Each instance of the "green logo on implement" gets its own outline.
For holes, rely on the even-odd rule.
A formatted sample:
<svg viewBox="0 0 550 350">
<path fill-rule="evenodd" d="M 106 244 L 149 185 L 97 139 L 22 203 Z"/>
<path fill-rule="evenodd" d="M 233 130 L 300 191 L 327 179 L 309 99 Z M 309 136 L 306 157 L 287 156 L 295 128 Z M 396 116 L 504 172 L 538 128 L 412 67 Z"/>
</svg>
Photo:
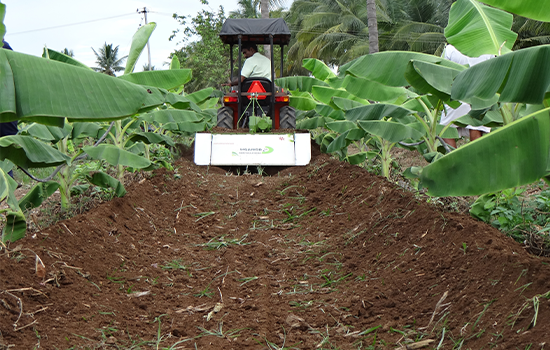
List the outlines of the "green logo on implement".
<svg viewBox="0 0 550 350">
<path fill-rule="evenodd" d="M 268 154 L 273 152 L 273 148 L 269 147 L 270 146 L 265 146 L 264 151 L 263 149 L 262 154 Z"/>
</svg>

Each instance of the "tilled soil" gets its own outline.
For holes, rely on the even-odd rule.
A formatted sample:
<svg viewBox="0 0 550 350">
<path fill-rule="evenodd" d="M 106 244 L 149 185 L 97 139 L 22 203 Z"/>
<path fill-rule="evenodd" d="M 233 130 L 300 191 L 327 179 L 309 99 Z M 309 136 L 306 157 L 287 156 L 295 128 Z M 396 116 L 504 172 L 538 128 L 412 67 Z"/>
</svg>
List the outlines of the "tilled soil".
<svg viewBox="0 0 550 350">
<path fill-rule="evenodd" d="M 198 167 L 184 158 L 176 164 L 176 172 L 158 171 L 154 176 L 129 186 L 127 195 L 104 204 L 80 216 L 59 223 L 0 250 L 0 349 L 284 349 L 388 349 L 401 348 L 452 349 L 542 349 L 550 340 L 549 322 L 550 260 L 529 255 L 522 246 L 491 227 L 462 214 L 444 212 L 416 199 L 414 195 L 360 168 L 317 155 L 309 166 L 289 168 L 272 177 L 237 176 L 217 168 Z M 46 267 L 44 272 L 37 255 Z"/>
</svg>

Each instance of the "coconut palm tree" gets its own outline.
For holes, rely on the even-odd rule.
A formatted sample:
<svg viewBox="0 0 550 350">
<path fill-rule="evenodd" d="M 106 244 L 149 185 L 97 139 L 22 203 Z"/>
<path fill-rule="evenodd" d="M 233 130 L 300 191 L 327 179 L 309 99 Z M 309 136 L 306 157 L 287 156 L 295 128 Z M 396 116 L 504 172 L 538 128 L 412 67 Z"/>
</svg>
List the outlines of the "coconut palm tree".
<svg viewBox="0 0 550 350">
<path fill-rule="evenodd" d="M 74 51 L 72 50 L 67 49 L 69 48 L 65 48 L 60 52 L 68 56 L 73 57 L 74 57 Z"/>
<path fill-rule="evenodd" d="M 112 76 L 115 76 L 115 72 L 123 71 L 126 68 L 122 65 L 123 61 L 129 56 L 125 56 L 121 58 L 118 58 L 118 51 L 119 45 L 113 48 L 113 44 L 106 44 L 98 49 L 99 53 L 93 48 L 92 49 L 96 57 L 96 63 L 99 67 L 92 67 L 93 70 Z"/>
<path fill-rule="evenodd" d="M 260 9 L 260 0 L 239 0 L 238 2 L 239 8 L 235 11 L 231 11 L 228 15 L 232 18 L 260 18 L 261 16 L 259 9 Z"/>
</svg>

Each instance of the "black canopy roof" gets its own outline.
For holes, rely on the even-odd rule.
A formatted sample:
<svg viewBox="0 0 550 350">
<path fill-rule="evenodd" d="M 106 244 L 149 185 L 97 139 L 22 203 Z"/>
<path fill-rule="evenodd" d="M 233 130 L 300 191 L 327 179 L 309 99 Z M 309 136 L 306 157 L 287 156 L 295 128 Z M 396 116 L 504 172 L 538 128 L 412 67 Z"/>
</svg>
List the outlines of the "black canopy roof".
<svg viewBox="0 0 550 350">
<path fill-rule="evenodd" d="M 291 35 L 290 31 L 285 21 L 281 18 L 271 18 L 269 19 L 227 19 L 223 25 L 219 36 L 224 44 L 238 44 L 238 35 L 242 35 L 241 42 L 250 42 L 258 44 L 270 44 L 270 39 L 269 35 L 273 34 L 273 43 L 276 45 L 289 45 Z"/>
</svg>

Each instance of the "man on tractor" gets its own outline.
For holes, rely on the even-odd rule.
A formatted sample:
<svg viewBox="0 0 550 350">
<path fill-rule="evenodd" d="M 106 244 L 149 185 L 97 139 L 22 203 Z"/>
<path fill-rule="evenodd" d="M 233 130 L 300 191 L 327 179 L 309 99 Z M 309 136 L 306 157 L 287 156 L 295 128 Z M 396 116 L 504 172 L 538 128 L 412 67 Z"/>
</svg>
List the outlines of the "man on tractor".
<svg viewBox="0 0 550 350">
<path fill-rule="evenodd" d="M 258 52 L 257 44 L 252 43 L 244 43 L 242 46 L 242 54 L 246 59 L 242 68 L 240 77 L 241 83 L 247 78 L 265 78 L 271 80 L 271 61 L 266 57 Z M 238 77 L 234 77 L 230 83 L 223 85 L 227 86 L 232 85 L 230 86 L 238 85 Z"/>
</svg>

